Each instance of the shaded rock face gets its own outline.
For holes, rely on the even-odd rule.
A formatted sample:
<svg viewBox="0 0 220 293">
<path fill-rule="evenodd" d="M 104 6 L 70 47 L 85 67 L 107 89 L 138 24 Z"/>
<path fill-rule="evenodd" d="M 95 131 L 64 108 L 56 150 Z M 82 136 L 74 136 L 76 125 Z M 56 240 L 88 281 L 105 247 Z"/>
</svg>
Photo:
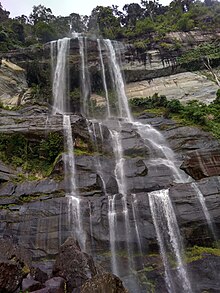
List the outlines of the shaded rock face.
<svg viewBox="0 0 220 293">
<path fill-rule="evenodd" d="M 202 258 L 196 261 L 194 261 L 188 265 L 190 274 L 194 275 L 193 276 L 193 280 L 194 290 L 196 292 L 204 292 L 206 291 L 211 292 L 215 292 L 215 293 L 219 292 L 220 284 L 220 265 L 219 256 L 204 254 Z"/>
<path fill-rule="evenodd" d="M 182 169 L 193 178 L 197 180 L 201 179 L 202 178 L 213 176 L 220 175 L 220 150 L 218 149 L 215 150 L 213 149 L 209 150 L 205 150 L 193 151 L 187 154 L 187 156 L 184 161 L 182 165 L 179 167 Z"/>
<path fill-rule="evenodd" d="M 104 274 L 97 275 L 88 281 L 82 286 L 81 293 L 99 293 L 97 292 L 103 293 L 101 292 L 110 293 L 128 293 L 128 292 L 124 287 L 122 284 L 121 280 L 117 277 L 113 275 L 108 273 L 104 273 Z"/>
<path fill-rule="evenodd" d="M 28 250 L 18 246 L 18 245 L 13 243 L 9 240 L 4 239 L 0 239 L 0 292 L 14 292 L 20 285 L 23 279 L 28 273 L 30 269 L 31 261 L 31 256 Z"/>
<path fill-rule="evenodd" d="M 81 250 L 77 242 L 72 238 L 70 236 L 60 248 L 53 267 L 52 277 L 48 278 L 48 275 L 37 267 L 31 267 L 31 254 L 23 247 L 14 243 L 9 239 L 0 239 L 0 246 L 1 250 L 0 261 L 0 292 L 5 293 L 21 292 L 28 292 L 51 293 L 91 292 L 91 285 L 95 292 L 114 292 L 129 293 L 124 287 L 121 280 L 117 277 L 109 273 L 102 272 L 97 269 L 91 256 L 81 251 Z"/>
<path fill-rule="evenodd" d="M 3 208 L 0 212 L 0 234 L 6 237 L 13 238 L 32 252 L 34 265 L 56 278 L 64 278 L 58 282 L 62 288 L 63 279 L 67 282 L 70 289 L 76 288 L 91 278 L 95 285 L 102 284 L 108 291 L 108 287 L 102 277 L 92 278 L 97 273 L 89 256 L 81 252 L 75 243 L 70 240 L 60 247 L 70 235 L 74 235 L 74 212 L 69 198 L 64 196 L 68 191 L 68 182 L 63 175 L 64 167 L 61 159 L 54 162 L 54 168 L 49 178 L 22 182 L 11 181 L 14 175 L 17 179 L 17 171 L 2 164 L 2 173 L 9 173 L 8 177 L 2 175 L 2 182 L 0 186 L 0 203 Z M 121 137 L 124 154 L 124 165 L 127 194 L 127 203 L 131 234 L 130 240 L 133 253 L 138 255 L 137 227 L 144 254 L 158 253 L 158 247 L 155 230 L 149 205 L 148 192 L 165 188 L 170 188 L 170 195 L 185 245 L 212 245 L 214 239 L 207 224 L 196 193 L 190 183 L 177 184 L 170 169 L 166 165 L 159 162 L 151 164 L 156 152 L 148 142 L 143 140 L 131 124 L 121 121 Z M 79 193 L 82 197 L 80 205 L 83 229 L 86 236 L 86 248 L 104 268 L 110 270 L 111 266 L 109 254 L 110 243 L 109 230 L 109 195 L 115 195 L 115 209 L 117 213 L 117 247 L 122 253 L 119 257 L 119 265 L 123 273 L 123 278 L 129 279 L 130 275 L 127 257 L 122 254 L 126 249 L 127 238 L 124 219 L 122 196 L 119 191 L 115 173 L 116 162 L 114 158 L 111 134 L 108 128 L 112 130 L 118 129 L 118 122 L 114 120 L 106 122 L 102 125 L 102 135 L 98 132 L 99 124 L 95 123 L 97 145 L 92 147 L 93 143 L 84 118 L 73 114 L 71 120 L 73 136 L 76 150 L 84 140 L 89 148 L 85 154 L 76 153 L 75 157 L 76 167 L 76 180 Z M 211 154 L 210 149 L 219 149 L 219 142 L 206 133 L 195 128 L 187 127 L 180 127 L 170 120 L 144 115 L 141 119 L 143 123 L 149 123 L 161 131 L 166 138 L 169 144 L 176 152 L 176 162 L 177 168 L 194 152 Z M 39 113 L 29 108 L 26 113 L 14 112 L 10 114 L 4 110 L 0 119 L 0 133 L 25 133 L 26 137 L 38 140 L 49 132 L 58 132 L 62 135 L 62 119 L 59 115 L 47 118 L 44 112 Z M 215 228 L 218 232 L 220 228 L 220 203 L 219 199 L 220 185 L 220 178 L 212 173 L 196 183 L 203 194 Z M 155 269 L 149 271 L 145 280 L 146 274 L 143 270 L 142 259 L 137 256 L 134 262 L 144 284 L 143 291 L 154 287 L 156 292 L 166 292 L 164 281 L 164 270 L 159 257 L 153 261 Z M 45 286 L 46 276 L 37 277 L 30 273 L 34 280 L 33 287 L 38 281 Z M 121 288 L 120 282 L 112 276 L 106 280 L 112 280 L 114 288 Z M 40 288 L 41 292 L 51 292 L 47 288 Z M 102 167 L 100 171 L 98 161 Z M 57 280 L 53 280 L 54 287 Z M 60 253 L 56 260 L 59 249 Z"/>
<path fill-rule="evenodd" d="M 83 253 L 78 245 L 74 239 L 68 238 L 64 244 L 60 248 L 58 256 L 56 259 L 53 269 L 53 275 L 65 278 L 67 282 L 67 287 L 68 291 L 72 291 L 75 288 L 81 287 L 84 282 L 92 277 L 97 273 L 94 262 L 91 257 L 85 253 Z"/>
</svg>

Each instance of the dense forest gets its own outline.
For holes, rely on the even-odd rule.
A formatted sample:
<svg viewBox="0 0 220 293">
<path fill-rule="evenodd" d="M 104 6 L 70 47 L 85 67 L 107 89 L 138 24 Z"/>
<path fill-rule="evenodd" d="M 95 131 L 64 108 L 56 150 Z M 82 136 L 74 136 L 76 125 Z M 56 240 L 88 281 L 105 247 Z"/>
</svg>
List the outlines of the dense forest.
<svg viewBox="0 0 220 293">
<path fill-rule="evenodd" d="M 157 0 L 150 1 L 140 0 L 141 4 L 135 3 L 125 4 L 121 12 L 118 6 L 114 5 L 106 7 L 98 6 L 93 9 L 90 16 L 77 14 L 73 12 L 68 16 L 54 16 L 51 9 L 41 5 L 35 6 L 29 16 L 23 15 L 14 18 L 10 18 L 10 12 L 5 10 L 0 3 L 0 51 L 6 52 L 6 51 L 43 43 L 67 36 L 72 32 L 83 32 L 89 34 L 94 34 L 112 39 L 123 40 L 134 43 L 138 47 L 146 47 L 150 43 L 154 42 L 166 47 L 173 47 L 178 48 L 179 44 L 178 41 L 173 44 L 166 43 L 164 40 L 166 34 L 172 31 L 181 31 L 186 32 L 192 30 L 216 30 L 220 29 L 220 2 L 213 0 L 198 1 L 188 0 L 173 0 L 169 6 L 164 6 Z"/>
</svg>

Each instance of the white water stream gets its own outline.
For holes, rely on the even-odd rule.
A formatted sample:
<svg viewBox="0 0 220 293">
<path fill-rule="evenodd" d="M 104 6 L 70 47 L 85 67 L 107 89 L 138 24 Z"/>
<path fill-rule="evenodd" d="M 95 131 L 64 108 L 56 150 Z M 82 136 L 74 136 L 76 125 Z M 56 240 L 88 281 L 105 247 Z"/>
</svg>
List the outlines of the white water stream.
<svg viewBox="0 0 220 293">
<path fill-rule="evenodd" d="M 182 287 L 182 292 L 188 293 L 192 292 L 191 286 L 186 269 L 183 263 L 182 257 L 183 247 L 179 230 L 178 225 L 173 207 L 171 201 L 169 197 L 169 189 L 154 191 L 149 193 L 149 202 L 152 216 L 160 249 L 161 255 L 165 268 L 165 272 L 166 282 L 168 286 L 168 290 L 173 293 L 176 292 L 175 285 L 172 278 L 170 265 L 168 259 L 168 252 L 172 253 L 175 259 L 177 266 L 177 270 L 179 281 L 179 283 Z M 164 233 L 168 233 L 169 238 L 164 237 Z M 169 246 L 170 251 L 166 250 Z"/>
<path fill-rule="evenodd" d="M 57 40 L 57 49 L 53 42 L 51 45 L 51 65 L 54 69 L 53 78 L 53 93 L 54 99 L 53 114 L 59 113 L 63 115 L 63 124 L 66 147 L 66 154 L 64 158 L 66 170 L 66 178 L 70 192 L 68 193 L 71 218 L 71 223 L 75 230 L 75 234 L 83 250 L 85 247 L 86 239 L 83 227 L 80 205 L 82 200 L 79 195 L 77 189 L 74 149 L 70 116 L 65 115 L 67 108 L 68 86 L 68 71 L 67 60 L 68 56 L 70 39 Z M 149 193 L 150 207 L 160 249 L 165 268 L 166 281 L 170 292 L 176 292 L 167 255 L 167 247 L 169 246 L 177 264 L 178 277 L 184 293 L 188 293 L 192 292 L 190 283 L 181 257 L 182 247 L 180 234 L 174 211 L 169 197 L 168 190 L 162 190 Z M 176 182 L 185 182 L 185 178 L 176 166 L 175 155 L 168 146 L 162 134 L 151 126 L 137 122 L 133 122 L 125 92 L 125 87 L 119 64 L 117 58 L 118 53 L 110 40 L 104 40 L 109 62 L 111 73 L 117 94 L 120 117 L 132 124 L 143 140 L 145 144 L 151 147 L 152 157 L 148 164 L 162 164 L 167 166 L 171 171 Z M 133 256 L 131 242 L 131 230 L 129 217 L 127 197 L 128 193 L 127 188 L 122 143 L 122 139 L 120 131 L 110 130 L 115 161 L 115 169 L 114 173 L 117 183 L 119 192 L 121 196 L 125 226 L 126 243 L 128 256 L 128 266 L 131 271 L 133 268 Z M 120 275 L 117 256 L 117 225 L 116 196 L 107 195 L 104 175 L 100 159 L 97 157 L 96 164 L 97 173 L 102 180 L 104 193 L 108 198 L 108 210 L 109 234 L 111 254 L 112 269 L 115 274 Z M 73 36 L 79 40 L 79 51 L 81 58 L 81 81 L 82 101 L 83 107 L 82 111 L 85 116 L 89 118 L 89 107 L 90 85 L 88 70 L 87 57 L 86 38 L 78 34 Z M 99 57 L 101 64 L 101 70 L 106 100 L 108 119 L 111 115 L 109 101 L 109 97 L 106 80 L 104 63 L 101 49 L 100 40 L 98 40 Z M 142 252 L 141 240 L 137 223 L 138 211 L 136 204 L 136 198 L 133 194 L 132 210 L 134 221 L 135 231 L 138 244 L 140 251 Z M 95 125 L 92 121 L 92 125 L 88 128 L 98 151 L 97 137 Z M 103 140 L 102 128 L 99 123 L 100 130 L 100 134 Z M 90 223 L 91 234 L 93 234 L 93 228 Z M 170 243 L 165 242 L 168 236 Z M 90 204 L 90 218 L 92 212 Z M 54 57 L 57 50 L 57 58 Z"/>
<path fill-rule="evenodd" d="M 213 237 L 217 242 L 218 240 L 217 234 L 216 232 L 212 222 L 211 216 L 208 210 L 206 203 L 205 198 L 202 193 L 198 186 L 197 186 L 195 182 L 191 183 L 192 188 L 193 188 L 200 203 L 205 217 L 210 230 L 212 232 L 213 236 Z"/>
<path fill-rule="evenodd" d="M 68 84 L 68 66 L 67 59 L 69 54 L 69 50 L 70 38 L 65 38 L 63 39 L 59 39 L 57 42 L 57 49 L 56 68 L 54 65 L 54 44 L 53 42 L 51 46 L 53 57 L 52 56 L 53 63 L 52 65 L 55 70 L 53 74 L 53 96 L 54 100 L 53 107 L 53 114 L 64 114 L 67 110 Z"/>
<path fill-rule="evenodd" d="M 82 249 L 85 249 L 85 241 L 86 243 L 85 234 L 83 228 L 82 220 L 81 215 L 81 207 L 80 209 L 81 201 L 77 190 L 76 177 L 75 161 L 74 152 L 74 148 L 72 134 L 71 124 L 69 115 L 63 115 L 63 123 L 64 133 L 66 144 L 67 152 L 64 159 L 65 165 L 66 182 L 68 182 L 68 184 L 70 191 L 67 195 L 69 198 L 69 202 L 71 210 L 72 218 L 72 223 L 76 237 L 80 244 Z"/>
<path fill-rule="evenodd" d="M 108 119 L 111 115 L 109 99 L 108 90 L 106 80 L 105 72 L 105 68 L 103 60 L 102 51 L 101 46 L 100 39 L 97 39 L 99 54 L 101 66 L 101 70 L 102 76 L 103 85 L 105 93 L 106 102 L 107 110 L 107 117 Z"/>
</svg>

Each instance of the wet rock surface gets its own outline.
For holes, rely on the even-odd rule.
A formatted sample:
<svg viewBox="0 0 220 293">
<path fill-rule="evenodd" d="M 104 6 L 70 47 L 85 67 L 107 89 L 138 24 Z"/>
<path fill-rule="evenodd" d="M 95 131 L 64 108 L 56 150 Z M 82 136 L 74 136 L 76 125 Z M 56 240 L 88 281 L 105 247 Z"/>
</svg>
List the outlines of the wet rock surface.
<svg viewBox="0 0 220 293">
<path fill-rule="evenodd" d="M 97 272 L 92 258 L 87 254 L 82 252 L 78 244 L 74 239 L 68 238 L 62 246 L 61 246 L 53 268 L 53 276 L 57 277 L 61 277 L 65 279 L 67 283 L 67 291 L 71 291 L 75 288 L 81 287 L 84 282 L 94 276 Z"/>
<path fill-rule="evenodd" d="M 23 247 L 17 244 L 14 244 L 11 239 L 0 239 L 0 246 L 1 250 L 0 261 L 0 292 L 4 293 L 6 292 L 10 293 L 23 291 L 24 292 L 53 293 L 91 292 L 117 292 L 126 293 L 128 292 L 124 287 L 120 279 L 110 273 L 106 273 L 97 266 L 97 268 L 91 256 L 81 251 L 76 240 L 70 237 L 61 245 L 53 267 L 52 275 L 49 277 L 45 272 L 40 270 L 37 266 L 31 268 L 31 254 Z M 94 291 L 91 291 L 93 287 Z"/>
<path fill-rule="evenodd" d="M 207 177 L 219 175 L 220 173 L 220 149 L 214 149 L 204 150 L 200 149 L 202 150 L 193 151 L 188 153 L 184 161 L 180 167 L 182 169 L 189 175 L 193 178 L 197 180 Z"/>
<path fill-rule="evenodd" d="M 108 275 L 95 277 L 96 269 L 93 262 L 88 255 L 82 253 L 72 240 L 61 246 L 69 236 L 74 234 L 74 210 L 70 197 L 65 196 L 69 191 L 68 178 L 64 178 L 64 166 L 61 154 L 54 164 L 53 169 L 48 178 L 33 180 L 25 179 L 19 183 L 17 170 L 2 162 L 0 169 L 2 178 L 0 188 L 0 234 L 5 238 L 12 238 L 31 252 L 35 273 L 32 268 L 19 277 L 19 287 L 25 277 L 24 288 L 28 287 L 40 293 L 47 292 L 62 292 L 64 285 L 72 290 L 84 284 L 102 285 L 108 291 L 107 280 L 112 281 L 111 286 L 120 292 L 125 292 L 117 278 Z M 197 195 L 190 182 L 180 184 L 175 179 L 167 165 L 155 160 L 155 154 L 152 150 L 152 146 L 146 137 L 144 142 L 134 125 L 120 121 L 122 144 L 124 151 L 124 160 L 128 214 L 130 222 L 130 239 L 134 252 L 138 254 L 138 246 L 136 233 L 137 225 L 144 254 L 158 253 L 158 247 L 155 230 L 149 205 L 148 192 L 169 187 L 170 195 L 184 242 L 186 246 L 198 245 L 203 246 L 211 246 L 214 240 L 206 221 Z M 118 122 L 113 119 L 101 125 L 95 124 L 97 145 L 92 147 L 92 140 L 84 117 L 72 115 L 71 120 L 75 148 L 80 148 L 82 143 L 88 147 L 84 153 L 75 153 L 77 190 L 82 197 L 80 205 L 83 227 L 86 237 L 86 249 L 96 256 L 96 261 L 102 265 L 106 270 L 110 270 L 109 248 L 110 244 L 109 231 L 109 196 L 115 195 L 115 209 L 117 213 L 117 245 L 121 251 L 125 251 L 127 238 L 124 220 L 122 195 L 120 194 L 115 174 L 115 161 L 110 130 L 114 131 L 118 126 Z M 218 151 L 220 144 L 211 135 L 193 127 L 180 127 L 172 121 L 146 114 L 141 117 L 141 121 L 152 125 L 162 132 L 168 144 L 177 153 L 175 158 L 178 171 L 185 175 L 178 167 L 187 163 L 188 173 L 197 180 L 196 184 L 204 196 L 215 230 L 220 231 L 220 177 L 218 162 Z M 32 116 L 19 112 L 10 112 L 2 110 L 0 118 L 0 131 L 4 134 L 21 133 L 37 141 L 47 136 L 49 132 L 57 132 L 62 135 L 62 116 L 48 117 L 42 108 L 41 114 L 35 112 L 35 108 L 28 108 Z M 166 292 L 164 280 L 164 269 L 160 260 L 156 260 L 155 270 L 145 271 L 140 273 L 143 286 L 143 292 L 147 288 L 159 293 Z M 124 279 L 129 279 L 128 262 L 126 257 L 121 257 L 120 266 L 124 272 Z M 215 290 L 214 283 L 217 277 L 213 275 L 212 281 L 208 282 L 211 290 Z M 218 260 L 210 257 L 210 261 L 216 269 L 218 265 Z M 136 265 L 138 270 L 142 270 L 141 260 L 137 257 Z M 1 271 L 6 273 L 11 261 L 7 261 Z M 196 267 L 192 271 L 193 278 L 198 276 Z M 208 286 L 202 286 L 194 291 L 207 290 Z M 82 292 L 87 292 L 90 285 L 85 285 Z M 21 268 L 13 263 L 20 276 Z M 200 263 L 201 267 L 206 267 L 207 261 Z M 195 168 L 199 168 L 200 176 L 196 175 Z M 18 288 L 11 282 L 10 288 Z M 203 163 L 197 164 L 198 160 Z M 29 272 L 31 277 L 26 276 Z M 55 262 L 58 252 L 59 256 Z M 210 264 L 208 271 L 212 268 Z"/>
<path fill-rule="evenodd" d="M 114 293 L 128 293 L 128 292 L 124 287 L 121 280 L 116 276 L 113 275 L 109 273 L 106 273 L 98 275 L 89 280 L 82 286 L 81 293 L 93 293 L 97 292 Z"/>
<path fill-rule="evenodd" d="M 14 243 L 9 239 L 0 239 L 0 292 L 14 292 L 21 284 L 23 279 L 28 273 L 30 269 L 31 263 L 31 256 L 30 252 L 26 249 Z"/>
</svg>

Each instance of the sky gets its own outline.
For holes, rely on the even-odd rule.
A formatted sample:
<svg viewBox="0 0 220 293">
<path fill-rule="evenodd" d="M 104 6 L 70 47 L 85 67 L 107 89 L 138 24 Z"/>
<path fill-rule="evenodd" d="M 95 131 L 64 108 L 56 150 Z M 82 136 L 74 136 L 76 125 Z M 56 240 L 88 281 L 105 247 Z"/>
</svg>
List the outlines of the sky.
<svg viewBox="0 0 220 293">
<path fill-rule="evenodd" d="M 62 16 L 67 16 L 72 13 L 77 13 L 81 15 L 90 15 L 93 8 L 97 6 L 107 6 L 118 5 L 121 10 L 125 4 L 134 3 L 141 3 L 141 0 L 1 0 L 0 2 L 5 10 L 10 11 L 10 17 L 19 16 L 23 14 L 29 16 L 32 11 L 33 6 L 36 6 L 40 4 L 47 8 L 51 8 L 52 12 L 55 16 L 61 15 Z M 159 3 L 166 5 L 170 4 L 170 0 L 160 0 Z"/>
</svg>

